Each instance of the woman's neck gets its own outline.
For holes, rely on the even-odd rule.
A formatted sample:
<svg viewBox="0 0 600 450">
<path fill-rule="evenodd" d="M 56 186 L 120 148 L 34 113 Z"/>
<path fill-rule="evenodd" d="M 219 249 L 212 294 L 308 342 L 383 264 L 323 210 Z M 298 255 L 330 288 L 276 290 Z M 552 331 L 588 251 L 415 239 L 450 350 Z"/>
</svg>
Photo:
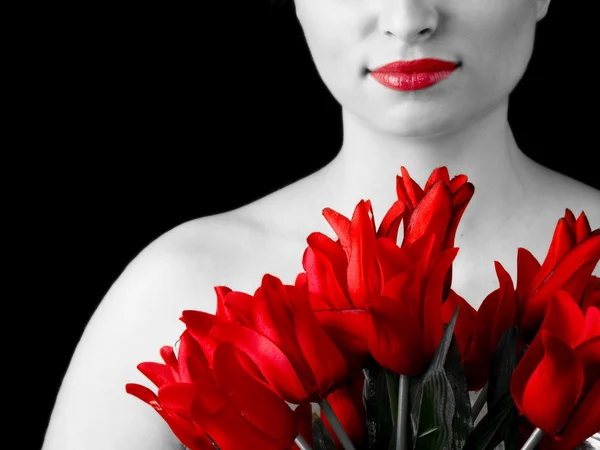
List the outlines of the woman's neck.
<svg viewBox="0 0 600 450">
<path fill-rule="evenodd" d="M 475 193 L 461 223 L 461 230 L 468 230 L 475 225 L 479 228 L 485 224 L 486 234 L 506 225 L 517 214 L 525 196 L 534 195 L 537 184 L 531 175 L 539 170 L 539 166 L 519 150 L 507 120 L 507 102 L 457 132 L 424 137 L 410 138 L 383 134 L 349 113 L 343 112 L 344 141 L 339 154 L 321 173 L 324 186 L 337 206 L 328 205 L 346 215 L 350 214 L 359 199 L 371 199 L 377 220 L 381 219 L 383 214 L 396 198 L 395 187 L 395 176 L 400 173 L 400 166 L 405 166 L 411 176 L 419 185 L 423 186 L 432 170 L 440 166 L 447 166 L 451 177 L 464 172 L 475 186 Z"/>
</svg>

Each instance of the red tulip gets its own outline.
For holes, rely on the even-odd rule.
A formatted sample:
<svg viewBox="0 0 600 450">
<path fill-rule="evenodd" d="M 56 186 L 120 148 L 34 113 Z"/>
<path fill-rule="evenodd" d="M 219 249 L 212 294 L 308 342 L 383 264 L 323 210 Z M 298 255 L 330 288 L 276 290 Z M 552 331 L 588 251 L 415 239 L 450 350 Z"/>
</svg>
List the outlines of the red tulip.
<svg viewBox="0 0 600 450">
<path fill-rule="evenodd" d="M 474 193 L 474 185 L 468 181 L 467 175 L 461 174 L 450 179 L 447 167 L 443 166 L 435 169 L 430 175 L 423 189 L 411 178 L 406 168 L 402 166 L 401 170 L 402 176 L 397 176 L 396 188 L 398 199 L 403 201 L 407 207 L 404 217 L 404 235 L 402 245 L 403 249 L 409 247 L 420 238 L 429 234 L 435 234 L 434 252 L 441 250 L 454 247 L 455 236 L 460 220 Z M 452 266 L 447 272 L 443 295 L 444 299 L 448 295 L 452 278 Z"/>
<path fill-rule="evenodd" d="M 389 210 L 377 231 L 372 218 L 372 210 L 369 202 L 361 201 L 356 205 L 352 221 L 330 209 L 324 210 L 324 215 L 338 235 L 336 242 L 322 233 L 313 233 L 307 237 L 308 246 L 303 255 L 303 266 L 306 272 L 298 276 L 296 284 L 307 290 L 312 308 L 320 323 L 338 346 L 343 349 L 350 365 L 354 369 L 361 369 L 369 353 L 366 332 L 368 323 L 367 306 L 373 296 L 380 295 L 382 278 L 376 254 L 376 244 L 377 236 L 396 236 L 404 206 L 400 202 Z"/>
<path fill-rule="evenodd" d="M 530 422 L 553 438 L 559 448 L 572 448 L 600 430 L 600 337 L 600 311 L 595 307 L 589 307 L 584 315 L 578 304 L 567 291 L 558 291 L 550 301 L 540 330 L 516 367 L 511 380 L 511 392 L 518 409 Z"/>
<path fill-rule="evenodd" d="M 266 448 L 276 450 L 290 448 L 297 434 L 298 422 L 294 413 L 286 403 L 264 383 L 257 380 L 245 371 L 239 361 L 247 357 L 235 350 L 231 344 L 221 344 L 214 351 L 213 368 L 209 367 L 208 361 L 201 347 L 186 330 L 181 336 L 177 358 L 172 347 L 166 346 L 160 350 L 165 363 L 146 362 L 138 365 L 139 370 L 159 388 L 157 394 L 145 386 L 134 383 L 126 384 L 126 391 L 152 406 L 160 414 L 183 444 L 192 450 L 214 450 L 211 440 L 215 442 L 221 450 L 247 448 Z"/>
<path fill-rule="evenodd" d="M 365 380 L 364 372 L 360 371 L 345 384 L 328 395 L 326 398 L 332 409 L 349 438 L 351 439 L 356 448 L 361 448 L 367 436 L 366 423 L 366 410 L 363 401 L 363 391 Z M 339 439 L 332 428 L 324 413 L 321 411 L 320 417 L 328 431 L 333 438 L 336 449 L 342 449 L 343 447 Z"/>
<path fill-rule="evenodd" d="M 517 301 L 513 282 L 509 274 L 499 262 L 495 262 L 495 267 L 500 286 L 486 297 L 477 311 L 472 338 L 464 354 L 463 362 L 469 390 L 478 391 L 488 382 L 491 358 L 502 336 L 508 329 L 517 324 Z"/>
<path fill-rule="evenodd" d="M 374 359 L 381 365 L 399 374 L 411 376 L 419 374 L 434 354 L 444 333 L 443 296 L 446 275 L 459 249 L 446 249 L 431 258 L 431 250 L 435 237 L 431 235 L 420 260 L 408 269 L 390 278 L 383 287 L 381 296 L 374 298 L 368 309 L 371 321 L 369 329 L 369 348 Z"/>
<path fill-rule="evenodd" d="M 308 292 L 314 310 L 345 310 L 352 309 L 365 310 L 372 296 L 381 293 L 381 278 L 376 255 L 376 242 L 379 237 L 386 237 L 395 241 L 399 225 L 405 205 L 397 201 L 388 212 L 377 231 L 374 224 L 373 213 L 370 202 L 361 200 L 356 206 L 351 220 L 327 207 L 323 212 L 325 217 L 339 238 L 335 241 L 320 232 L 311 233 L 307 239 L 308 246 L 303 256 L 303 267 L 306 273 Z"/>
<path fill-rule="evenodd" d="M 460 174 L 450 179 L 447 167 L 439 167 L 431 173 L 423 189 L 413 181 L 405 167 L 401 167 L 402 176 L 397 176 L 396 188 L 398 199 L 403 201 L 407 208 L 404 220 L 404 235 L 402 247 L 409 246 L 422 236 L 431 233 L 436 234 L 435 250 L 439 250 L 454 247 L 455 234 L 460 220 L 474 193 L 474 185 L 468 181 L 467 175 Z"/>
<path fill-rule="evenodd" d="M 257 289 L 253 297 L 251 314 L 243 315 L 243 319 L 236 322 L 219 321 L 210 328 L 210 336 L 222 342 L 230 342 L 250 357 L 272 389 L 288 402 L 298 404 L 309 401 L 318 401 L 340 385 L 351 375 L 347 362 L 343 354 L 318 322 L 310 306 L 306 290 L 293 285 L 285 285 L 277 278 L 268 274 L 263 277 L 261 287 Z M 225 304 L 231 292 L 225 299 Z"/>
<path fill-rule="evenodd" d="M 536 334 L 543 320 L 545 311 L 550 300 L 558 290 L 566 290 L 576 301 L 580 302 L 584 291 L 589 284 L 592 272 L 600 259 L 600 228 L 592 231 L 586 216 L 583 211 L 576 220 L 571 210 L 566 209 L 565 215 L 558 222 L 548 252 L 544 261 L 541 265 L 531 253 L 524 249 L 519 249 L 517 264 L 517 295 L 519 307 L 520 325 L 521 332 L 530 339 Z"/>
</svg>

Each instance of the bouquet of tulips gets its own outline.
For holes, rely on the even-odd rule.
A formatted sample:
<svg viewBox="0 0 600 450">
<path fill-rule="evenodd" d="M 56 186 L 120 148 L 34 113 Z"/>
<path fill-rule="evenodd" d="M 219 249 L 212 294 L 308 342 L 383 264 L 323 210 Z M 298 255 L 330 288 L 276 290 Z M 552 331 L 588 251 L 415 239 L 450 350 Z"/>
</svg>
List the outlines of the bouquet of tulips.
<svg viewBox="0 0 600 450">
<path fill-rule="evenodd" d="M 559 219 L 545 260 L 541 263 L 525 248 L 518 249 L 516 283 L 499 262 L 494 263 L 499 283 L 477 310 L 452 289 L 452 265 L 458 250 L 453 244 L 458 224 L 475 190 L 465 174 L 451 178 L 446 167 L 434 169 L 424 187 L 418 185 L 403 166 L 396 178 L 397 200 L 377 224 L 369 201 L 359 201 L 350 219 L 329 208 L 322 212 L 337 238 L 316 232 L 309 235 L 302 259 L 303 270 L 290 285 L 267 273 L 254 293 L 238 292 L 224 286 L 215 287 L 217 306 L 215 314 L 192 310 L 183 311 L 181 319 L 186 326 L 176 349 L 167 345 L 159 350 L 164 363 L 143 362 L 137 367 L 157 388 L 157 392 L 136 383 L 126 384 L 126 391 L 155 408 L 187 449 L 408 450 L 540 449 L 573 450 L 600 429 L 600 279 L 592 274 L 600 258 L 600 229 L 592 230 L 583 211 L 577 218 L 569 210 Z"/>
</svg>

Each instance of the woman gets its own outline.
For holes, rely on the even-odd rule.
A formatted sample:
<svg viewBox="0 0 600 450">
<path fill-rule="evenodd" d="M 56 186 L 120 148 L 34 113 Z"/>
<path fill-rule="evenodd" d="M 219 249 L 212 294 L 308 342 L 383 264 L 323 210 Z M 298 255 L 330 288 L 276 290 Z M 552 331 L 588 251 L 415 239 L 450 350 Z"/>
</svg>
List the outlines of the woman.
<svg viewBox="0 0 600 450">
<path fill-rule="evenodd" d="M 42 450 L 109 449 L 182 449 L 171 431 L 154 410 L 123 391 L 125 383 L 147 381 L 136 369 L 138 362 L 157 360 L 159 347 L 176 341 L 184 328 L 177 319 L 184 309 L 215 310 L 216 298 L 213 287 L 217 284 L 252 293 L 265 273 L 273 274 L 290 283 L 302 269 L 301 258 L 310 231 L 331 232 L 320 212 L 327 206 L 348 216 L 359 199 L 371 199 L 375 214 L 385 211 L 395 199 L 394 182 L 402 164 L 421 186 L 433 168 L 446 165 L 452 174 L 465 173 L 477 188 L 461 223 L 455 244 L 460 248 L 453 274 L 453 288 L 476 308 L 497 283 L 493 261 L 498 260 L 514 275 L 517 247 L 526 247 L 540 259 L 546 253 L 556 222 L 567 207 L 577 213 L 584 210 L 593 226 L 600 224 L 600 192 L 539 165 L 521 153 L 507 120 L 508 97 L 522 77 L 532 54 L 536 26 L 548 11 L 550 0 L 376 0 L 343 2 L 331 0 L 295 0 L 296 13 L 321 79 L 342 107 L 343 143 L 335 159 L 318 171 L 278 191 L 238 209 L 184 223 L 155 240 L 136 257 L 114 283 L 87 326 L 63 380 Z M 419 64 L 438 64 L 416 70 L 437 72 L 427 77 L 382 74 L 376 70 L 392 62 L 423 60 Z"/>
</svg>

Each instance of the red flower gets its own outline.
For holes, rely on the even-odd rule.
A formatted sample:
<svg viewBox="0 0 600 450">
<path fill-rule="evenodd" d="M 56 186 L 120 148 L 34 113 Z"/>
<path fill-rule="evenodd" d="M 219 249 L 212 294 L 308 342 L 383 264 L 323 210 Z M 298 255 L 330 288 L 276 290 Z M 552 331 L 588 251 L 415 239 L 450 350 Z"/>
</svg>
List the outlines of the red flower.
<svg viewBox="0 0 600 450">
<path fill-rule="evenodd" d="M 531 338 L 536 334 L 543 320 L 545 311 L 550 300 L 559 289 L 565 290 L 581 305 L 580 301 L 586 288 L 590 283 L 591 274 L 600 259 L 600 228 L 592 231 L 586 216 L 583 211 L 576 220 L 571 210 L 566 209 L 565 215 L 558 222 L 546 257 L 542 266 L 530 252 L 524 249 L 519 249 L 517 263 L 518 267 L 517 278 L 517 293 L 520 321 L 519 325 L 522 333 Z"/>
<path fill-rule="evenodd" d="M 505 332 L 517 323 L 517 301 L 514 287 L 511 277 L 499 262 L 495 262 L 495 267 L 500 286 L 486 297 L 478 309 L 475 321 L 473 335 L 463 358 L 463 362 L 469 390 L 478 391 L 488 382 L 491 358 L 500 340 Z"/>
<path fill-rule="evenodd" d="M 145 362 L 138 365 L 138 369 L 158 387 L 157 394 L 145 386 L 134 383 L 126 384 L 126 391 L 152 406 L 160 414 L 183 444 L 192 450 L 214 450 L 211 440 L 215 442 L 221 450 L 247 448 L 266 448 L 276 450 L 290 448 L 297 434 L 298 422 L 294 413 L 286 403 L 265 384 L 246 373 L 239 361 L 247 357 L 238 353 L 231 344 L 220 344 L 214 351 L 213 368 L 209 367 L 208 361 L 200 346 L 185 330 L 181 336 L 177 358 L 172 347 L 166 346 L 160 350 L 165 363 Z M 237 433 L 230 433 L 233 428 Z"/>
<path fill-rule="evenodd" d="M 356 448 L 361 448 L 366 439 L 367 434 L 366 425 L 366 410 L 363 401 L 363 391 L 365 380 L 364 372 L 360 371 L 345 384 L 328 395 L 327 400 L 347 435 L 352 441 Z M 321 410 L 320 417 L 328 431 L 333 438 L 336 449 L 342 449 L 343 447 L 339 439 L 333 430 L 325 415 Z"/>
<path fill-rule="evenodd" d="M 285 285 L 277 278 L 268 274 L 263 277 L 261 286 L 256 291 L 250 303 L 252 307 L 243 306 L 244 314 L 235 315 L 237 322 L 217 321 L 210 329 L 210 336 L 222 342 L 231 342 L 240 350 L 249 356 L 259 369 L 262 376 L 277 393 L 288 402 L 298 404 L 309 401 L 318 401 L 340 385 L 351 375 L 345 357 L 317 320 L 310 306 L 306 290 L 293 285 Z M 228 298 L 240 300 L 240 294 L 232 292 L 227 294 L 224 299 L 225 306 L 234 309 L 233 303 L 229 305 Z"/>
<path fill-rule="evenodd" d="M 410 376 L 418 375 L 435 353 L 444 332 L 443 295 L 446 275 L 459 249 L 447 249 L 431 257 L 432 247 L 435 238 L 433 234 L 429 239 L 420 239 L 417 244 L 424 247 L 419 253 L 421 258 L 405 270 L 387 280 L 382 290 L 382 294 L 374 299 L 368 309 L 371 321 L 369 329 L 369 348 L 373 357 L 381 365 L 397 373 Z M 404 250 L 398 248 L 396 252 Z"/>
<path fill-rule="evenodd" d="M 447 167 L 440 167 L 434 170 L 429 177 L 423 189 L 415 182 L 411 178 L 407 170 L 402 165 L 401 170 L 402 176 L 397 176 L 396 188 L 398 197 L 406 206 L 406 215 L 404 219 L 404 235 L 402 247 L 409 246 L 423 236 L 432 233 L 436 235 L 434 250 L 440 250 L 454 247 L 455 234 L 460 220 L 474 193 L 474 187 L 465 174 L 458 175 L 450 179 Z"/>
<path fill-rule="evenodd" d="M 558 291 L 549 303 L 544 320 L 538 333 L 516 367 L 511 380 L 511 393 L 520 412 L 532 423 L 554 438 L 558 448 L 571 449 L 600 430 L 600 333 L 600 311 L 595 307 L 589 307 L 584 315 L 577 303 L 567 291 Z"/>
<path fill-rule="evenodd" d="M 303 255 L 303 266 L 306 272 L 298 276 L 296 284 L 307 290 L 312 309 L 321 324 L 337 345 L 343 348 L 352 368 L 361 368 L 369 353 L 366 334 L 368 323 L 367 306 L 373 297 L 380 295 L 382 278 L 376 254 L 376 242 L 378 236 L 396 238 L 404 206 L 398 202 L 387 213 L 377 231 L 375 227 L 370 202 L 360 201 L 355 209 L 351 220 L 330 209 L 324 209 L 324 215 L 339 237 L 336 241 L 321 233 L 311 233 L 307 239 L 308 246 Z"/>
</svg>

